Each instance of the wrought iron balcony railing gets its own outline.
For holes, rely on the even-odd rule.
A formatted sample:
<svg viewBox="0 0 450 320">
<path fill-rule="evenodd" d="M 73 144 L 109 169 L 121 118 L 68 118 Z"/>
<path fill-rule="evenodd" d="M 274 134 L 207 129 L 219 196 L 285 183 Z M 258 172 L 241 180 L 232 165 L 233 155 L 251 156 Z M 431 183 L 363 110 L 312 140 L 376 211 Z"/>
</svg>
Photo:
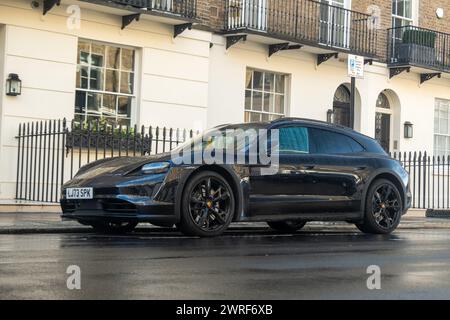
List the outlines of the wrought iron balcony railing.
<svg viewBox="0 0 450 320">
<path fill-rule="evenodd" d="M 345 51 L 366 56 L 376 56 L 376 41 L 377 35 L 376 30 L 372 26 L 372 19 L 369 15 L 320 2 L 311 0 L 225 0 L 226 9 L 225 28 L 227 32 L 254 32 L 293 42 L 340 51 Z"/>
<path fill-rule="evenodd" d="M 406 26 L 402 27 L 394 28 L 388 30 L 388 37 L 389 41 L 388 52 L 388 62 L 390 66 L 414 66 L 421 67 L 437 71 L 450 72 L 450 34 L 443 33 L 423 28 L 412 26 Z"/>
<path fill-rule="evenodd" d="M 126 5 L 145 10 L 152 11 L 160 13 L 171 14 L 179 16 L 186 18 L 192 19 L 196 18 L 197 4 L 197 0 L 107 0 L 103 2 L 122 5 Z"/>
</svg>

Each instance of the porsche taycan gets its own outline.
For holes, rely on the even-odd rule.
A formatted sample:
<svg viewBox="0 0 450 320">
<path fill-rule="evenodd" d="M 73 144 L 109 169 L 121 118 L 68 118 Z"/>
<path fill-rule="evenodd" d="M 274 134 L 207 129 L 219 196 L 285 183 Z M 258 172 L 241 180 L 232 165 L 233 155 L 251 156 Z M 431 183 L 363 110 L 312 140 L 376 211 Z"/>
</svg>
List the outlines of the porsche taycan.
<svg viewBox="0 0 450 320">
<path fill-rule="evenodd" d="M 389 157 L 376 140 L 347 128 L 312 120 L 288 118 L 271 122 L 230 125 L 224 125 L 198 136 L 169 153 L 154 156 L 110 158 L 91 163 L 81 168 L 75 177 L 63 186 L 61 200 L 63 219 L 70 219 L 93 227 L 97 232 L 116 233 L 132 232 L 139 223 L 145 222 L 164 227 L 178 227 L 184 234 L 205 237 L 221 235 L 233 222 L 265 222 L 273 229 L 279 232 L 295 232 L 311 221 L 344 221 L 355 224 L 363 233 L 386 234 L 393 232 L 410 206 L 409 175 L 399 162 Z M 219 149 L 235 151 L 228 161 L 208 161 L 202 157 L 208 148 L 217 157 Z M 260 153 L 262 148 L 267 157 L 264 162 L 261 157 L 252 157 L 253 152 Z M 266 137 L 272 132 L 276 132 L 277 141 Z M 258 132 L 265 132 L 264 144 Z M 247 136 L 249 131 L 258 133 Z M 237 139 L 243 134 L 247 138 Z M 196 159 L 201 161 L 184 161 Z"/>
</svg>

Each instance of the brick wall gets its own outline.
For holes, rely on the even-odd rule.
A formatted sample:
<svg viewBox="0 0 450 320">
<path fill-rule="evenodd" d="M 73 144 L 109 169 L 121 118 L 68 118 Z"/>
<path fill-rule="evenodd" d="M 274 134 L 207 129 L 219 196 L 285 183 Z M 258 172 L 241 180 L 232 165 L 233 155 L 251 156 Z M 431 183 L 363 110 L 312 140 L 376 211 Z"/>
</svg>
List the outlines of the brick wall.
<svg viewBox="0 0 450 320">
<path fill-rule="evenodd" d="M 387 29 L 391 28 L 392 22 L 392 0 L 352 0 L 352 10 L 364 13 L 372 14 L 377 7 L 379 18 L 377 26 L 377 54 L 383 61 L 386 59 L 387 45 Z M 419 26 L 447 33 L 450 33 L 450 0 L 419 0 Z M 198 10 L 198 16 L 204 26 L 216 31 L 223 30 L 225 13 L 224 11 L 226 0 L 197 0 Z M 443 8 L 445 17 L 441 20 L 436 17 L 436 8 Z M 275 27 L 273 22 L 269 21 L 270 27 Z M 274 0 L 268 0 L 269 4 Z"/>
<path fill-rule="evenodd" d="M 225 0 L 197 0 L 197 13 L 198 17 L 205 26 L 212 29 L 216 31 L 223 30 L 224 26 L 224 18 Z"/>
<path fill-rule="evenodd" d="M 391 28 L 392 22 L 392 0 L 352 0 L 352 10 L 370 14 L 373 15 L 376 11 L 376 15 L 379 19 L 377 25 L 377 46 L 376 50 L 377 54 L 383 61 L 386 59 L 387 45 L 387 29 Z"/>
<path fill-rule="evenodd" d="M 422 27 L 450 34 L 450 0 L 421 0 L 419 7 L 420 12 L 419 17 L 419 26 Z M 444 8 L 444 19 L 438 19 L 436 13 L 437 8 Z"/>
</svg>

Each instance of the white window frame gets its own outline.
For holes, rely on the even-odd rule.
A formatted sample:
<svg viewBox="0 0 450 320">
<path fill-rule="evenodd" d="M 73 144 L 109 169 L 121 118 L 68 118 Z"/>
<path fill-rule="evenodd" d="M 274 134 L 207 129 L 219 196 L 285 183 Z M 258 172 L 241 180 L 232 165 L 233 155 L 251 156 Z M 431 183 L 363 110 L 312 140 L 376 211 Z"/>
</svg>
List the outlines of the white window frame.
<svg viewBox="0 0 450 320">
<path fill-rule="evenodd" d="M 254 82 L 254 76 L 252 76 L 251 88 L 249 90 L 244 83 L 244 121 L 245 119 L 245 113 L 249 112 L 252 113 L 257 113 L 263 115 L 274 116 L 280 118 L 288 116 L 288 111 L 290 92 L 290 78 L 289 74 L 267 70 L 260 69 L 251 67 L 246 67 L 246 73 L 249 71 L 256 72 L 260 72 L 264 74 L 264 78 L 266 73 L 275 75 L 284 76 L 284 93 L 277 93 L 276 90 L 272 92 L 265 91 L 264 86 L 264 79 L 263 82 L 263 86 L 262 90 L 255 89 L 253 88 Z M 273 94 L 273 100 L 278 96 L 284 96 L 283 113 L 270 112 L 264 111 L 264 94 L 266 93 Z M 262 94 L 262 101 L 261 110 L 253 110 L 253 92 L 257 92 Z M 251 104 L 251 109 L 247 109 L 246 102 L 246 94 L 248 90 L 252 92 L 250 106 Z M 276 102 L 273 102 L 274 107 Z"/>
<path fill-rule="evenodd" d="M 134 70 L 131 72 L 134 74 L 133 81 L 133 93 L 131 94 L 116 92 L 112 92 L 104 90 L 95 90 L 75 87 L 75 91 L 86 92 L 86 100 L 88 93 L 92 93 L 106 95 L 115 95 L 117 100 L 119 97 L 127 97 L 131 98 L 130 115 L 129 117 L 119 117 L 117 111 L 118 105 L 116 105 L 116 114 L 115 116 L 116 120 L 121 118 L 130 120 L 130 127 L 137 122 L 137 113 L 138 113 L 136 100 L 137 100 L 139 65 L 140 57 L 138 48 L 124 45 L 111 43 L 89 39 L 79 38 L 77 43 L 84 42 L 101 45 L 130 50 L 134 50 Z M 122 72 L 129 72 L 121 69 L 122 60 L 120 57 L 120 64 L 119 69 L 106 68 L 106 59 L 105 62 L 105 66 L 100 69 L 105 71 L 103 75 L 103 88 L 106 89 L 106 70 L 117 70 L 119 73 L 119 87 L 121 83 Z M 90 115 L 87 111 L 88 106 L 86 102 L 86 111 L 84 115 L 85 122 L 88 116 L 95 116 L 95 114 Z M 89 76 L 92 65 L 89 62 L 87 66 Z M 75 102 L 74 100 L 74 115 L 83 115 L 80 113 L 75 113 Z M 78 61 L 79 49 L 77 45 L 77 59 Z M 77 68 L 83 64 L 77 62 Z M 99 116 L 100 120 L 101 116 Z"/>
<path fill-rule="evenodd" d="M 402 15 L 392 13 L 392 27 L 394 27 L 394 19 L 401 19 L 401 20 L 409 22 L 409 25 L 413 25 L 417 24 L 419 12 L 418 9 L 419 9 L 419 5 L 418 0 L 410 0 L 411 2 L 411 17 L 407 17 Z M 393 0 L 391 5 L 394 5 L 394 0 Z M 401 26 L 397 26 L 395 27 L 399 27 Z M 394 9 L 390 10 L 393 11 L 393 10 Z"/>
<path fill-rule="evenodd" d="M 436 98 L 435 100 L 434 127 L 434 137 L 433 154 L 436 156 L 450 156 L 450 99 L 446 99 Z M 437 148 L 437 137 L 442 137 L 446 139 L 446 148 Z M 441 110 L 440 112 L 441 104 L 446 104 L 445 108 L 447 108 L 446 112 L 447 118 L 440 118 Z M 441 124 L 441 120 L 447 120 L 447 133 L 442 133 L 440 128 Z"/>
<path fill-rule="evenodd" d="M 228 22 L 230 27 L 247 27 L 254 30 L 266 32 L 268 27 L 267 10 L 268 0 L 228 0 L 230 9 L 233 8 L 233 13 L 236 15 L 228 15 Z"/>
<path fill-rule="evenodd" d="M 352 0 L 323 0 L 324 3 L 334 7 L 339 7 L 348 10 L 352 10 Z M 343 27 L 344 33 L 343 47 L 344 49 L 349 47 L 350 34 L 351 26 L 351 19 L 344 19 L 344 23 Z M 335 21 L 326 20 L 328 21 L 322 21 L 320 22 L 328 25 L 327 38 L 327 42 L 322 44 L 328 45 L 330 43 L 334 43 L 333 34 L 333 32 L 331 32 L 336 25 Z M 333 10 L 332 7 L 329 7 L 328 11 L 328 17 L 329 19 Z M 352 16 L 346 16 L 346 18 L 351 17 Z"/>
<path fill-rule="evenodd" d="M 163 7 L 167 9 L 167 11 L 172 11 L 173 7 L 173 0 L 153 0 L 152 5 L 152 9 L 158 10 Z"/>
</svg>

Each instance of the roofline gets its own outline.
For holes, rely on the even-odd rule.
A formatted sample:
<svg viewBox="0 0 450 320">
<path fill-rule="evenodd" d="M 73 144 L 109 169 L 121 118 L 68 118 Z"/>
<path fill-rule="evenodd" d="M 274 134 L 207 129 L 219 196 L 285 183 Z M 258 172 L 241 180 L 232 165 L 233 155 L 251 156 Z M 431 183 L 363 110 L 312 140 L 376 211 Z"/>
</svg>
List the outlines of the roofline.
<svg viewBox="0 0 450 320">
<path fill-rule="evenodd" d="M 335 124 L 324 121 L 312 119 L 302 118 L 291 117 L 287 118 L 281 118 L 268 123 L 274 125 L 278 124 L 289 123 L 297 122 L 305 124 L 316 125 L 320 126 L 327 127 L 330 129 L 334 129 L 339 130 L 342 132 L 345 132 L 349 134 L 359 136 L 373 140 L 376 140 L 371 137 L 364 134 L 353 129 L 352 128 L 337 124 Z"/>
<path fill-rule="evenodd" d="M 341 129 L 354 131 L 353 129 L 342 125 L 330 123 L 325 121 L 318 120 L 305 118 L 300 118 L 291 117 L 287 118 L 283 118 L 272 121 L 270 124 L 278 124 L 286 122 L 301 122 L 305 123 L 323 125 L 334 128 L 338 128 Z"/>
</svg>

